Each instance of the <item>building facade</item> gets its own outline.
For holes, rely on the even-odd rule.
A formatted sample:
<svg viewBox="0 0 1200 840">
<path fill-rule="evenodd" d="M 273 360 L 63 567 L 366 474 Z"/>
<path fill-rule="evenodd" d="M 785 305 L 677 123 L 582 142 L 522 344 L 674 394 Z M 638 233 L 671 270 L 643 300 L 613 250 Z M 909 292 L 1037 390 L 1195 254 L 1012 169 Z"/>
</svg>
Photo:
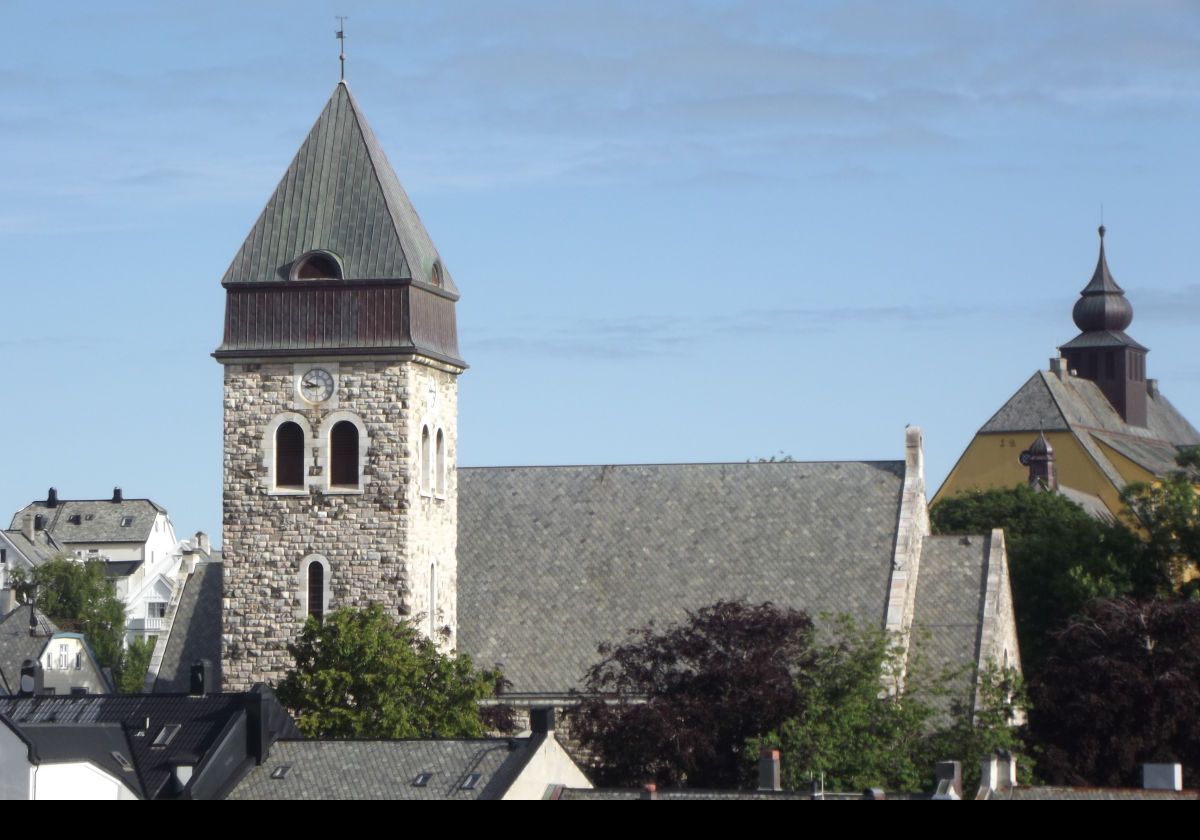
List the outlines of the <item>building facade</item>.
<svg viewBox="0 0 1200 840">
<path fill-rule="evenodd" d="M 256 681 L 279 679 L 292 662 L 286 648 L 307 621 L 339 607 L 381 603 L 395 618 L 413 620 L 447 651 L 456 645 L 456 458 L 457 378 L 466 367 L 459 354 L 455 318 L 456 287 L 344 81 L 337 87 L 222 280 L 227 298 L 224 338 L 214 355 L 224 367 L 224 600 L 221 662 L 225 689 L 246 690 Z"/>
</svg>

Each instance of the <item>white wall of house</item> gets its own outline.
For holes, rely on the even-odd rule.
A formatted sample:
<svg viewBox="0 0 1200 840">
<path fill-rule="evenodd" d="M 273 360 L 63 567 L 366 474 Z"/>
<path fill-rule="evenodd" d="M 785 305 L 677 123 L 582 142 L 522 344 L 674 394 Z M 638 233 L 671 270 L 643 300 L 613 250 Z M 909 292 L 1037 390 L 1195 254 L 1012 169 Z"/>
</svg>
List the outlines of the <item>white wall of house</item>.
<svg viewBox="0 0 1200 840">
<path fill-rule="evenodd" d="M 23 800 L 31 798 L 32 780 L 32 768 L 28 756 L 28 745 L 7 725 L 0 722 L 0 800 Z"/>
<path fill-rule="evenodd" d="M 33 768 L 32 799 L 41 800 L 137 800 L 136 794 L 120 780 L 89 762 L 80 761 L 38 765 Z"/>
<path fill-rule="evenodd" d="M 45 688 L 52 688 L 56 694 L 70 694 L 73 688 L 82 688 L 90 694 L 110 693 L 111 689 L 104 680 L 97 664 L 88 652 L 81 639 L 72 634 L 56 634 L 49 639 L 41 655 L 41 662 L 43 669 L 43 684 Z"/>
<path fill-rule="evenodd" d="M 552 735 L 544 740 L 502 797 L 505 800 L 542 800 L 548 786 L 559 785 L 574 788 L 590 789 L 594 786 L 557 740 Z"/>
</svg>

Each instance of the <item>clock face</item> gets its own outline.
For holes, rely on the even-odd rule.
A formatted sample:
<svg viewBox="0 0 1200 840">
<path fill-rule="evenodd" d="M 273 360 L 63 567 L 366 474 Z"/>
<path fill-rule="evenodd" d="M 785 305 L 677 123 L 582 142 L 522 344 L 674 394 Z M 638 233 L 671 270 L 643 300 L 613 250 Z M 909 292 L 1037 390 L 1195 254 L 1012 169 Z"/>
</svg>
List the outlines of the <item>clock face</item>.
<svg viewBox="0 0 1200 840">
<path fill-rule="evenodd" d="M 300 392 L 304 399 L 312 403 L 320 403 L 332 398 L 335 388 L 335 383 L 333 375 L 323 368 L 316 367 L 309 370 L 302 375 L 300 382 Z"/>
</svg>

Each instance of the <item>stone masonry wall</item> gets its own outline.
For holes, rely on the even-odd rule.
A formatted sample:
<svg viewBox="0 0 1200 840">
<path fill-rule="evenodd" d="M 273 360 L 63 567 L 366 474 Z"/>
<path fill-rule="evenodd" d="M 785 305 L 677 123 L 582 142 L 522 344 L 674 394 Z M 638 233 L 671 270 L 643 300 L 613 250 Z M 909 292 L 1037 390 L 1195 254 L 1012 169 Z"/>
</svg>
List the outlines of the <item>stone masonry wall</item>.
<svg viewBox="0 0 1200 840">
<path fill-rule="evenodd" d="M 456 434 L 458 369 L 418 358 L 405 360 L 312 362 L 336 373 L 337 395 L 327 406 L 311 406 L 298 399 L 295 384 L 298 366 L 293 361 L 226 365 L 224 415 L 224 572 L 222 661 L 225 691 L 248 690 L 256 681 L 276 682 L 292 664 L 286 648 L 302 629 L 299 564 L 306 557 L 319 554 L 329 562 L 329 609 L 378 603 L 396 618 L 412 620 L 448 650 L 456 643 Z M 367 430 L 361 492 L 324 491 L 327 444 L 318 437 L 327 415 L 353 413 Z M 273 491 L 270 474 L 275 445 L 267 426 L 283 412 L 301 416 L 312 430 L 306 454 L 308 491 Z M 446 488 L 441 497 L 420 487 L 420 436 L 422 424 L 442 428 L 446 441 Z M 436 570 L 436 604 L 430 621 L 431 567 Z"/>
</svg>

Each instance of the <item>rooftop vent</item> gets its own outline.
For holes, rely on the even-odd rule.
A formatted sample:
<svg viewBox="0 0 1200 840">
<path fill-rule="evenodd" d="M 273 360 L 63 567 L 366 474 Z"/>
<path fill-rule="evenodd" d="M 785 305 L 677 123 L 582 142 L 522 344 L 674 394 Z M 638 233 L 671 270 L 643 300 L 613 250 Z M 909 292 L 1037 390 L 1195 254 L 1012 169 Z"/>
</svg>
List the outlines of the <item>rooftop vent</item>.
<svg viewBox="0 0 1200 840">
<path fill-rule="evenodd" d="M 133 523 L 135 517 L 129 516 L 124 516 L 121 520 L 121 527 L 130 527 Z"/>
<path fill-rule="evenodd" d="M 56 488 L 50 487 L 47 494 L 46 506 L 49 508 L 55 508 L 58 504 L 58 496 Z"/>
<path fill-rule="evenodd" d="M 291 769 L 290 765 L 280 765 L 273 769 L 269 777 L 274 780 L 282 780 L 286 778 Z"/>
<path fill-rule="evenodd" d="M 123 500 L 123 493 L 121 487 L 114 487 L 111 501 L 114 503 L 121 503 Z"/>
<path fill-rule="evenodd" d="M 413 780 L 412 785 L 413 787 L 422 788 L 426 787 L 434 775 L 428 772 L 423 772 L 418 774 Z"/>
<path fill-rule="evenodd" d="M 475 790 L 481 778 L 482 774 L 478 773 L 469 773 L 460 786 L 460 789 L 465 790 Z"/>
</svg>

